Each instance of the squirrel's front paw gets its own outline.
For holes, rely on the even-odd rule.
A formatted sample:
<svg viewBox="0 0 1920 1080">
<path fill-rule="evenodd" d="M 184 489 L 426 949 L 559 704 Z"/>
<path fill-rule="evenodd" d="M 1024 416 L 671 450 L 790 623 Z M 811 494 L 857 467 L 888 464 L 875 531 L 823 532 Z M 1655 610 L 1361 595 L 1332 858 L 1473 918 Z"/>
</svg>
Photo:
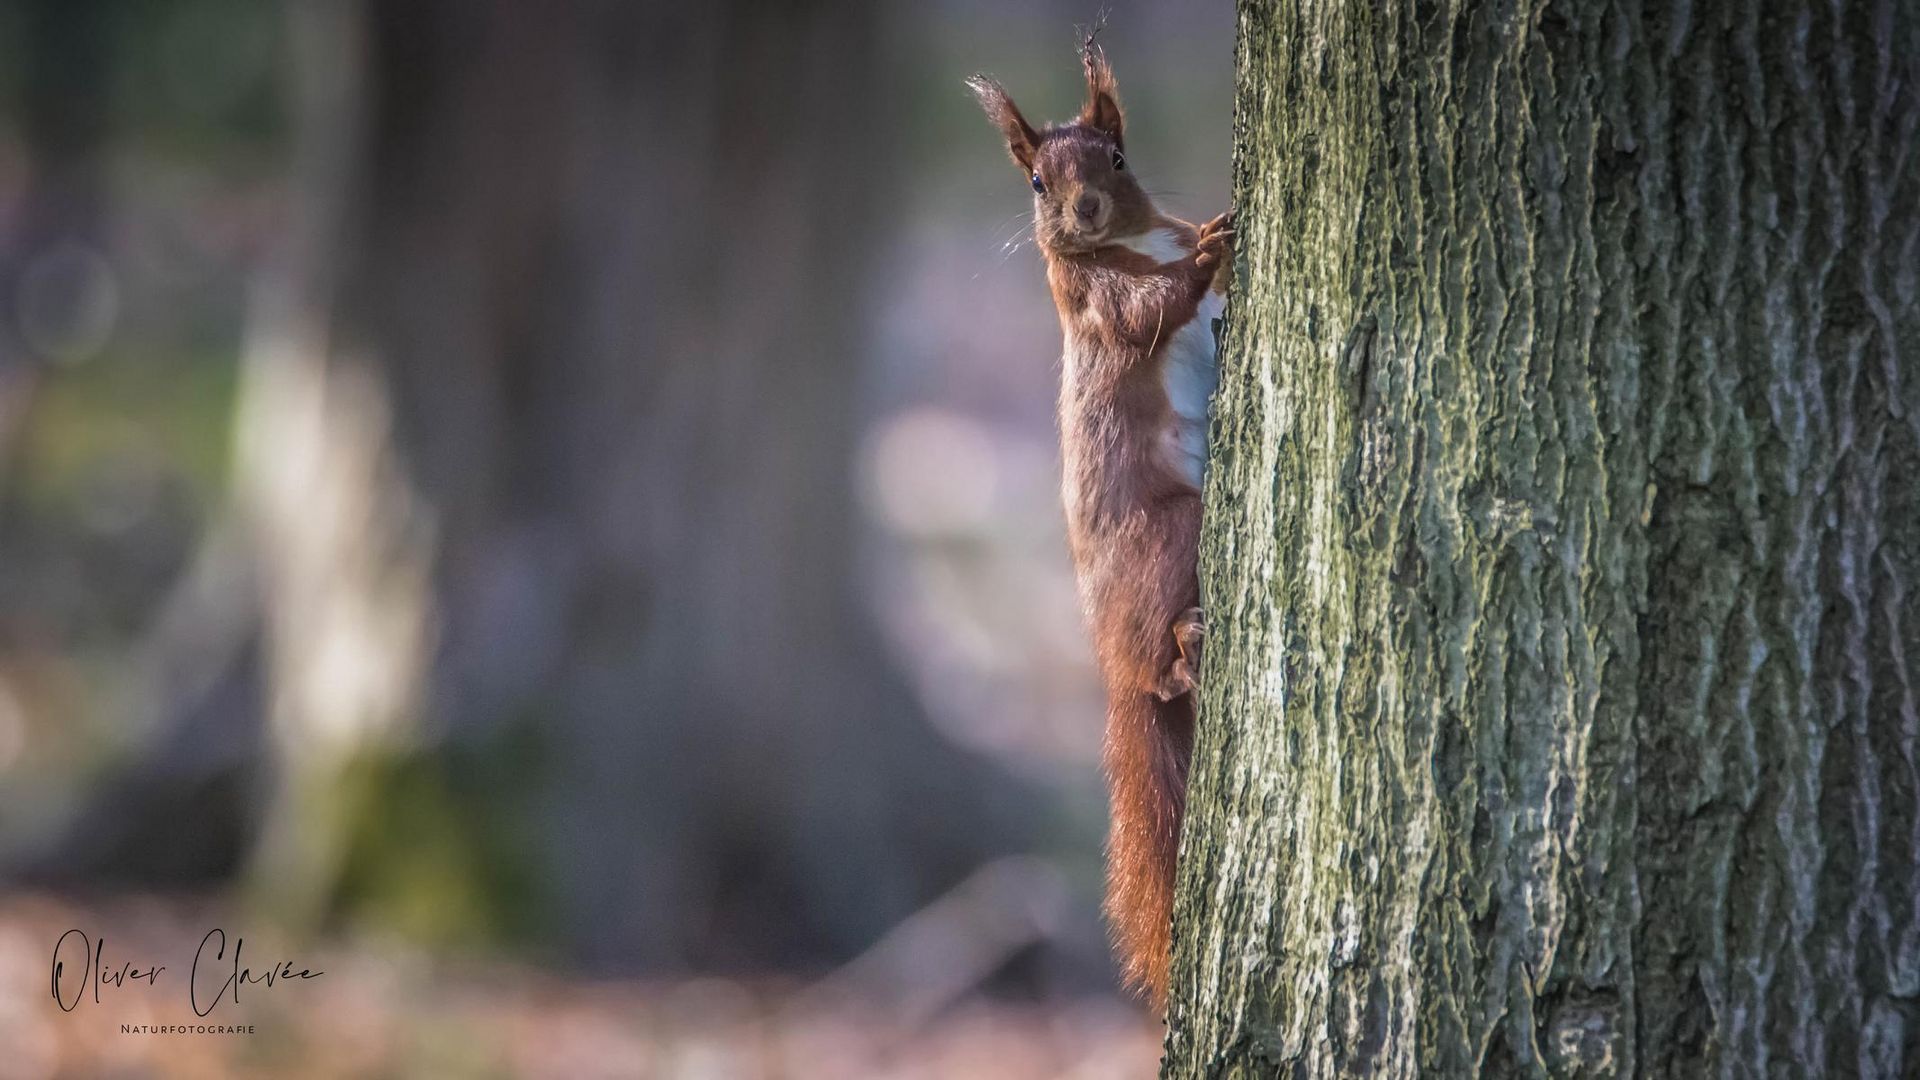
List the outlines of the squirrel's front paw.
<svg viewBox="0 0 1920 1080">
<path fill-rule="evenodd" d="M 1195 264 L 1203 269 L 1231 261 L 1235 232 L 1230 211 L 1217 216 L 1199 228 Z"/>
</svg>

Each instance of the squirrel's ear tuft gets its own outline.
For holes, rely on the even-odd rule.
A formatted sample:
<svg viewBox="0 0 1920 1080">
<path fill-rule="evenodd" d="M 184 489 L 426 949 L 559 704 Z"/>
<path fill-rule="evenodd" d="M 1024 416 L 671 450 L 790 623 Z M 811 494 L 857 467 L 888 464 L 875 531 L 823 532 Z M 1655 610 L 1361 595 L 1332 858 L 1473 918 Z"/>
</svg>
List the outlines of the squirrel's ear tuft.
<svg viewBox="0 0 1920 1080">
<path fill-rule="evenodd" d="M 996 81 L 984 75 L 976 75 L 966 81 L 989 117 L 1001 130 L 1007 141 L 1009 152 L 1013 159 L 1024 171 L 1031 172 L 1040 139 L 1039 134 L 1029 125 L 1001 85 Z"/>
<path fill-rule="evenodd" d="M 1117 147 L 1121 146 L 1123 138 L 1123 114 L 1119 102 L 1115 78 L 1102 50 L 1089 40 L 1082 50 L 1082 57 L 1087 83 L 1087 99 L 1079 118 L 1080 123 L 1110 136 Z"/>
</svg>

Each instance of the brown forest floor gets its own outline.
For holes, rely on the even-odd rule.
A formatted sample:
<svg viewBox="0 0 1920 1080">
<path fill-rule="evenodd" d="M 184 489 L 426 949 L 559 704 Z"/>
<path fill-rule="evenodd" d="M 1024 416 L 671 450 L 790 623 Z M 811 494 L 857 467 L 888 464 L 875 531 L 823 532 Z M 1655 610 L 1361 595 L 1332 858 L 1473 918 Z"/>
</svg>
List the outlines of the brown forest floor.
<svg viewBox="0 0 1920 1080">
<path fill-rule="evenodd" d="M 357 940 L 300 955 L 297 964 L 325 971 L 322 978 L 268 989 L 246 988 L 238 1006 L 225 1002 L 204 1021 L 196 1018 L 187 1000 L 185 971 L 211 922 L 203 905 L 156 897 L 80 902 L 41 895 L 0 894 L 0 1080 L 45 1080 L 56 1077 L 494 1077 L 775 1078 L 1076 1078 L 1114 1080 L 1153 1075 L 1159 1056 L 1159 1028 L 1138 1011 L 1112 999 L 1013 1004 L 963 999 L 921 1019 L 904 1015 L 897 1002 L 835 999 L 778 981 L 590 982 L 507 964 L 440 960 L 412 946 Z M 73 926 L 107 936 L 105 961 L 167 964 L 157 984 L 105 989 L 97 1006 L 89 997 L 71 1012 L 60 1012 L 50 997 L 54 941 Z M 121 1025 L 206 1024 L 253 1025 L 252 1035 L 122 1033 Z M 245 956 L 251 967 L 278 960 L 250 941 Z"/>
</svg>

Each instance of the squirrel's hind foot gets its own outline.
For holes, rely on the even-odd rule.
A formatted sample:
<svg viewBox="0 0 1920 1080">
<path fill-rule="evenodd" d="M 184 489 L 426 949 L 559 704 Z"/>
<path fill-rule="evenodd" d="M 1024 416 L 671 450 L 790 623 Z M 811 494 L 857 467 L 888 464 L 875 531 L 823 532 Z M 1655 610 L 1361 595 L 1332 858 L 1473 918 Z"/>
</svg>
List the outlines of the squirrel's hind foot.
<svg viewBox="0 0 1920 1080">
<path fill-rule="evenodd" d="M 1184 610 L 1172 623 L 1171 630 L 1178 653 L 1163 674 L 1155 693 L 1162 701 L 1171 700 L 1198 688 L 1201 649 L 1206 631 L 1203 612 L 1197 606 Z"/>
</svg>

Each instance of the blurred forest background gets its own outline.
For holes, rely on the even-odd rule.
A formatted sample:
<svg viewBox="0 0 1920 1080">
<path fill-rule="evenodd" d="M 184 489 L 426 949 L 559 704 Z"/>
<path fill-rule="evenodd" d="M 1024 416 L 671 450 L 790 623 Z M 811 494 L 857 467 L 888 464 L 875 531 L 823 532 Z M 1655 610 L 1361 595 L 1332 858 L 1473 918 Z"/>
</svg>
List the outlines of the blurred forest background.
<svg viewBox="0 0 1920 1080">
<path fill-rule="evenodd" d="M 1097 15 L 1086 3 L 977 0 L 773 4 L 507 0 L 8 0 L 0 5 L 0 1009 L 0 1076 L 159 1075 L 1125 1076 L 1152 1072 L 1159 1028 L 1114 992 L 1098 910 L 1104 806 L 1097 770 L 1100 709 L 1061 536 L 1053 423 L 1059 332 L 1025 225 L 1030 194 L 960 82 L 977 69 L 1001 76 L 1032 119 L 1067 118 L 1079 103 L 1076 27 Z M 1224 209 L 1230 132 L 1231 4 L 1116 4 L 1104 35 L 1129 111 L 1129 157 L 1170 212 L 1197 219 Z M 116 1025 L 192 1021 L 179 994 L 125 991 L 97 1010 L 59 1013 L 45 994 L 53 939 L 79 925 L 133 954 L 182 957 L 216 923 L 325 964 L 325 980 L 264 995 L 227 1020 L 262 1025 L 253 1039 L 137 1039 Z"/>
</svg>

